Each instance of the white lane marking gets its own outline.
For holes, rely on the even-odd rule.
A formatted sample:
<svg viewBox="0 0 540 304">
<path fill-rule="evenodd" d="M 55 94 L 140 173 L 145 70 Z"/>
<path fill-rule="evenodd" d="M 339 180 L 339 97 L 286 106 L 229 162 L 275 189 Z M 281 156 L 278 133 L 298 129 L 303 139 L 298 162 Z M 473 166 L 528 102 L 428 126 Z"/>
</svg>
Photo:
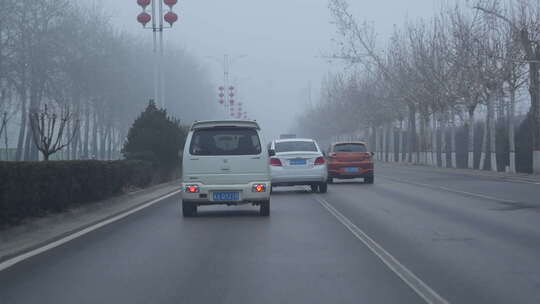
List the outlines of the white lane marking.
<svg viewBox="0 0 540 304">
<path fill-rule="evenodd" d="M 364 232 L 354 224 L 346 217 L 325 200 L 319 197 L 314 197 L 318 202 L 335 217 L 358 239 L 366 246 L 391 270 L 423 299 L 427 304 L 449 304 L 449 302 L 442 297 L 419 278 L 411 271 L 402 264 L 393 256 Z"/>
<path fill-rule="evenodd" d="M 140 206 L 93 225 L 82 230 L 76 232 L 65 237 L 30 251 L 9 259 L 1 263 L 0 264 L 0 272 L 14 265 L 32 257 L 40 254 L 78 238 L 89 233 L 126 217 L 139 211 L 149 207 L 161 201 L 178 194 L 182 190 L 178 190 L 148 202 Z"/>
<path fill-rule="evenodd" d="M 517 204 L 520 202 L 516 201 L 503 199 L 487 195 L 458 190 L 453 189 L 441 186 L 437 186 L 421 183 L 409 181 L 404 181 L 397 179 L 392 178 L 385 176 L 377 175 L 380 177 L 392 181 L 399 183 L 409 184 L 422 187 L 438 190 L 442 190 L 448 192 L 474 197 L 480 198 L 493 201 L 512 204 Z"/>
</svg>

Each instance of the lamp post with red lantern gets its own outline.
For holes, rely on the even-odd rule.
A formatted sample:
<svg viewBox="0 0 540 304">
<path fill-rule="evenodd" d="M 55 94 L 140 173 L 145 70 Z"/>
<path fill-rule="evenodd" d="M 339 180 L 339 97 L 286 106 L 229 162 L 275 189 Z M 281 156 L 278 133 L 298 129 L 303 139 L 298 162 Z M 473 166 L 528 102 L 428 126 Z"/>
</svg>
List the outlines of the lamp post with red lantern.
<svg viewBox="0 0 540 304">
<path fill-rule="evenodd" d="M 154 64 L 154 101 L 162 107 L 165 108 L 165 85 L 163 69 L 164 46 L 163 43 L 163 33 L 164 29 L 172 28 L 174 23 L 178 21 L 178 15 L 173 12 L 173 8 L 178 2 L 178 0 L 137 0 L 137 4 L 142 7 L 143 11 L 137 16 L 137 21 L 142 24 L 145 29 L 151 29 L 153 32 L 153 50 L 155 63 Z M 168 11 L 165 14 L 164 5 L 169 7 Z M 159 34 L 159 55 L 158 52 L 158 32 Z M 150 5 L 150 14 L 146 11 Z M 164 26 L 164 21 L 170 25 L 168 26 Z M 150 23 L 151 21 L 151 26 L 146 26 Z"/>
</svg>

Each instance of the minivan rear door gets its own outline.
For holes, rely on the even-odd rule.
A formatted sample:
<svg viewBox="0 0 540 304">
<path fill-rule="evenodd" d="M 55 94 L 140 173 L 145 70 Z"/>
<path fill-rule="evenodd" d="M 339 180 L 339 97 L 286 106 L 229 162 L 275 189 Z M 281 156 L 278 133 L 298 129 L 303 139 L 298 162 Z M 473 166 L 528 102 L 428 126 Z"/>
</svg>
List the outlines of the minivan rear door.
<svg viewBox="0 0 540 304">
<path fill-rule="evenodd" d="M 194 130 L 190 137 L 189 148 L 187 155 L 185 155 L 188 159 L 184 162 L 184 166 L 186 182 L 199 182 L 205 184 L 218 185 L 245 184 L 250 182 L 259 181 L 263 182 L 269 179 L 268 157 L 262 150 L 260 136 L 257 129 L 244 127 L 214 127 L 212 128 L 200 129 Z"/>
</svg>

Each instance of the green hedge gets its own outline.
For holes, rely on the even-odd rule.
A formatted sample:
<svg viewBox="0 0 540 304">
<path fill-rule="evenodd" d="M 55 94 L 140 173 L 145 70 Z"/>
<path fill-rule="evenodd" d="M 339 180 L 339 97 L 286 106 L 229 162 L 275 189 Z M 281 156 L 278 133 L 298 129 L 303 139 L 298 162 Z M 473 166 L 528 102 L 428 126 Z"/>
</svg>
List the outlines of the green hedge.
<svg viewBox="0 0 540 304">
<path fill-rule="evenodd" d="M 0 162 L 0 226 L 15 224 L 28 217 L 40 216 L 50 212 L 59 212 L 65 210 L 73 204 L 83 204 L 105 199 L 122 193 L 128 187 L 144 188 L 151 184 L 154 171 L 151 164 L 139 161 L 49 161 L 47 162 Z"/>
</svg>

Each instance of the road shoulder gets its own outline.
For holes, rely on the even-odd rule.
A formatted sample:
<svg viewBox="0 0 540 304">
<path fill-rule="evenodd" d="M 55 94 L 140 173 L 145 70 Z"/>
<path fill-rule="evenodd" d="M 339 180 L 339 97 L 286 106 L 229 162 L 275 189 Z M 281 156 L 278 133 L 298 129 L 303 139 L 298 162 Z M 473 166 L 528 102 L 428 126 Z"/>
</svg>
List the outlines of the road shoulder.
<svg viewBox="0 0 540 304">
<path fill-rule="evenodd" d="M 75 207 L 65 212 L 57 214 L 52 214 L 42 218 L 29 219 L 20 225 L 0 231 L 0 263 L 14 257 L 25 253 L 60 239 L 118 215 L 129 211 L 143 205 L 148 202 L 179 190 L 178 181 L 174 181 L 169 183 L 159 185 L 91 204 Z"/>
<path fill-rule="evenodd" d="M 514 182 L 530 183 L 535 184 L 540 184 L 540 175 L 535 174 L 519 173 L 496 172 L 483 170 L 478 170 L 459 168 L 443 168 L 419 164 L 390 162 L 382 162 L 378 161 L 377 165 L 385 168 L 389 168 L 417 170 L 427 172 L 434 172 L 475 177 L 504 180 Z"/>
</svg>

